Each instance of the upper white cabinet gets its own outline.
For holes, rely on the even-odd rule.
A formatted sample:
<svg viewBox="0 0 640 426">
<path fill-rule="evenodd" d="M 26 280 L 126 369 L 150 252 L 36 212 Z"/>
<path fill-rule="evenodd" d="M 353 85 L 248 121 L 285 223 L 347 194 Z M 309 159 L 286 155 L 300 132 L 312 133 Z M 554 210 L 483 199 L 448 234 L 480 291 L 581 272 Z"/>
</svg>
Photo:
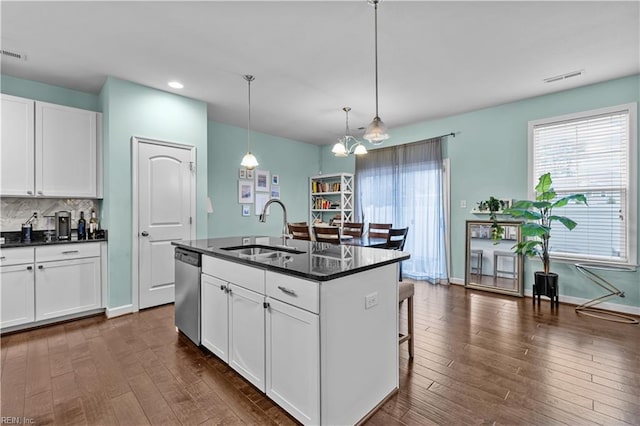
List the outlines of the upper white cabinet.
<svg viewBox="0 0 640 426">
<path fill-rule="evenodd" d="M 1 137 L 0 154 L 1 194 L 5 196 L 34 196 L 34 100 L 26 99 L 2 94 L 1 101 Z"/>
<path fill-rule="evenodd" d="M 4 196 L 20 196 L 94 198 L 102 198 L 101 113 L 10 96 L 2 94 L 2 180 L 0 192 Z"/>
<path fill-rule="evenodd" d="M 97 198 L 97 113 L 79 109 L 41 102 L 36 102 L 35 125 L 35 142 L 36 192 L 37 196 L 58 197 Z"/>
</svg>

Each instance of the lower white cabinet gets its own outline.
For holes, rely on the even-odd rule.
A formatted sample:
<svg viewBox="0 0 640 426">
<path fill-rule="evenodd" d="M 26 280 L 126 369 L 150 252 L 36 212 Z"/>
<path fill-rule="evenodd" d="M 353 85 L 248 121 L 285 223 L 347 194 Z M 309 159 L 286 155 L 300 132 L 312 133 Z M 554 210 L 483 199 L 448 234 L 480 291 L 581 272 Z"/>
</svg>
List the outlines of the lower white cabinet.
<svg viewBox="0 0 640 426">
<path fill-rule="evenodd" d="M 201 274 L 201 344 L 221 359 L 228 363 L 229 358 L 228 349 L 229 345 L 228 336 L 228 283 L 224 281 L 206 274 Z"/>
<path fill-rule="evenodd" d="M 271 298 L 267 298 L 266 323 L 266 394 L 273 400 L 303 424 L 318 424 L 320 419 L 320 377 L 319 316 L 315 314 Z"/>
<path fill-rule="evenodd" d="M 229 365 L 259 389 L 265 392 L 265 360 L 264 356 L 265 340 L 265 331 L 264 295 L 252 291 L 230 283 L 229 290 Z"/>
<path fill-rule="evenodd" d="M 16 326 L 34 321 L 34 275 L 33 264 L 27 265 L 3 266 L 0 269 L 0 296 L 1 300 L 0 323 L 0 328 Z"/>
<path fill-rule="evenodd" d="M 100 308 L 101 304 L 100 268 L 101 264 L 99 257 L 70 260 L 36 263 L 35 307 L 36 305 L 35 320 L 38 321 Z"/>
<path fill-rule="evenodd" d="M 103 243 L 97 242 L 76 244 L 56 244 L 33 247 L 22 247 L 1 249 L 0 262 L 0 298 L 1 302 L 0 321 L 0 329 L 5 329 L 45 320 L 50 323 L 52 319 L 102 308 L 103 304 L 102 273 Z"/>
</svg>

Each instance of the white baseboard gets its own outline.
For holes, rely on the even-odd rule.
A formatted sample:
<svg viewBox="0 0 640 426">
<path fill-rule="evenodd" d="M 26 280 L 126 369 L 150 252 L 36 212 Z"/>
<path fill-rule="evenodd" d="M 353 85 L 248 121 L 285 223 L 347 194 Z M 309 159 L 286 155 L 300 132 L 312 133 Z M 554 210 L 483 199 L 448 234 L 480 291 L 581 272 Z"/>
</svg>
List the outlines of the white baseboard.
<svg viewBox="0 0 640 426">
<path fill-rule="evenodd" d="M 637 307 L 608 302 L 604 302 L 597 305 L 596 307 L 601 309 L 640 316 L 640 307 Z M 591 299 L 587 299 L 569 296 L 559 295 L 560 302 L 571 304 L 578 306 L 590 300 Z M 449 280 L 451 284 L 464 285 L 464 279 L 451 277 Z M 532 289 L 525 289 L 524 294 L 525 297 L 532 297 Z"/>
<path fill-rule="evenodd" d="M 129 305 L 124 305 L 113 308 L 109 308 L 109 306 L 106 310 L 106 314 L 107 318 L 113 318 L 131 313 L 135 310 L 133 310 L 133 305 L 131 304 L 127 304 Z"/>
</svg>

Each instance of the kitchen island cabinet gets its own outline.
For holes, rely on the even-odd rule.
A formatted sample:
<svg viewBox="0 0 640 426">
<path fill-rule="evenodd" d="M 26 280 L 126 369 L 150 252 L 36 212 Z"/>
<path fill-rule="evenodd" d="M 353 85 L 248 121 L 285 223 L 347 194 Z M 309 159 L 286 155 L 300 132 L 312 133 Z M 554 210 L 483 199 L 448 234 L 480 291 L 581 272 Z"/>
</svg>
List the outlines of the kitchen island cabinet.
<svg viewBox="0 0 640 426">
<path fill-rule="evenodd" d="M 268 237 L 246 237 L 174 242 L 176 246 L 203 254 L 202 269 L 202 343 L 303 424 L 354 424 L 364 419 L 398 388 L 398 262 L 409 257 L 407 253 L 360 247 L 353 247 L 346 258 L 341 246 L 296 240 L 288 242 L 288 247 L 282 247 L 282 240 Z M 246 254 L 270 248 L 265 255 Z M 243 244 L 250 249 L 242 250 Z"/>
</svg>

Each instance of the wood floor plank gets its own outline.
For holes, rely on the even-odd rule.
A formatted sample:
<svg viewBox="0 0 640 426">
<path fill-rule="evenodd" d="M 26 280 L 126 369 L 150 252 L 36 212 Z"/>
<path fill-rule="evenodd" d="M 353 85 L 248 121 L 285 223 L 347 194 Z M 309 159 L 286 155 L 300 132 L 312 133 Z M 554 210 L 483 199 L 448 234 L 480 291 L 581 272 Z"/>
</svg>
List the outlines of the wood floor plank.
<svg viewBox="0 0 640 426">
<path fill-rule="evenodd" d="M 28 419 L 28 422 L 23 420 L 23 424 L 33 423 L 37 425 L 52 425 L 57 424 L 54 413 L 52 391 L 48 390 L 27 398 L 25 402 L 24 418 Z M 2 415 L 5 416 L 10 415 L 2 410 Z"/>
<path fill-rule="evenodd" d="M 123 425 L 149 425 L 150 423 L 145 415 L 143 410 L 133 392 L 128 392 L 115 397 L 111 398 L 111 404 L 115 413 L 115 415 L 119 423 Z"/>
</svg>

